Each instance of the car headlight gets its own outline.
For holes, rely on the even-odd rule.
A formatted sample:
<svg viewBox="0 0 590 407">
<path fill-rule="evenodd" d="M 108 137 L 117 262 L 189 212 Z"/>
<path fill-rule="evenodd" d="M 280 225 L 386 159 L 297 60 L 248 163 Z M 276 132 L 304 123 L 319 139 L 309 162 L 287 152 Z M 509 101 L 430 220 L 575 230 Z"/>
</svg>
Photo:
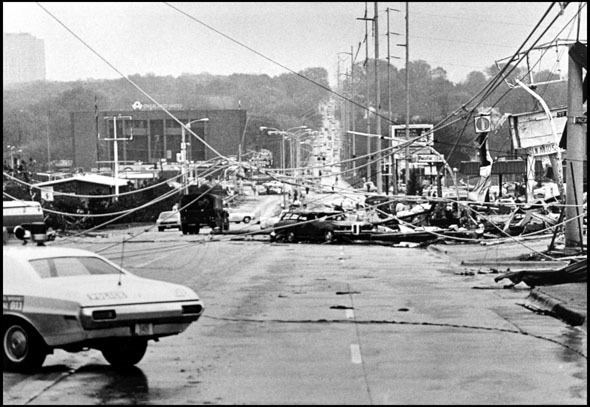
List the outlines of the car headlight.
<svg viewBox="0 0 590 407">
<path fill-rule="evenodd" d="M 270 236 L 274 236 L 272 237 L 276 236 L 276 232 L 273 230 L 274 231 L 270 232 Z"/>
</svg>

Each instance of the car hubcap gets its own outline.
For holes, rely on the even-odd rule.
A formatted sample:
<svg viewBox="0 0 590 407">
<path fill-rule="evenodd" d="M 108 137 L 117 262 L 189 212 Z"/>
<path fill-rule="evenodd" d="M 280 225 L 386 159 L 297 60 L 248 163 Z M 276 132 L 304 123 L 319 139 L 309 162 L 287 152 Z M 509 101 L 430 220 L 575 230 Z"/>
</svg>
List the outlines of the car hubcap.
<svg viewBox="0 0 590 407">
<path fill-rule="evenodd" d="M 4 345 L 5 353 L 11 361 L 16 362 L 22 361 L 26 357 L 28 350 L 28 339 L 26 333 L 19 327 L 13 326 L 8 329 L 5 335 L 4 340 Z"/>
</svg>

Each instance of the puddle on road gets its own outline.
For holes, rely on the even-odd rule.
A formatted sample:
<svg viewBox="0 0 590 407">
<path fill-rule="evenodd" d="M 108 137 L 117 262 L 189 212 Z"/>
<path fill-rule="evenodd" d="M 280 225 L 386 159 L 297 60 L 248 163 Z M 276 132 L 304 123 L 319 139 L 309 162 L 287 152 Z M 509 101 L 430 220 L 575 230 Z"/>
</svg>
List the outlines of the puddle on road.
<svg viewBox="0 0 590 407">
<path fill-rule="evenodd" d="M 76 375 L 90 373 L 88 379 L 93 383 L 88 385 L 88 388 L 94 388 L 93 384 L 97 382 L 97 374 L 101 375 L 99 380 L 104 383 L 96 393 L 91 396 L 99 400 L 99 404 L 145 404 L 149 399 L 149 389 L 147 377 L 140 368 L 134 366 L 126 369 L 116 369 L 108 365 L 88 365 L 78 370 Z"/>
<path fill-rule="evenodd" d="M 580 329 L 572 326 L 567 325 L 562 332 L 563 340 L 558 340 L 571 349 L 582 350 L 586 350 L 586 344 L 584 341 L 587 334 Z M 567 348 L 563 347 L 559 355 L 560 359 L 568 363 L 577 361 L 581 358 L 577 353 L 573 352 Z"/>
</svg>

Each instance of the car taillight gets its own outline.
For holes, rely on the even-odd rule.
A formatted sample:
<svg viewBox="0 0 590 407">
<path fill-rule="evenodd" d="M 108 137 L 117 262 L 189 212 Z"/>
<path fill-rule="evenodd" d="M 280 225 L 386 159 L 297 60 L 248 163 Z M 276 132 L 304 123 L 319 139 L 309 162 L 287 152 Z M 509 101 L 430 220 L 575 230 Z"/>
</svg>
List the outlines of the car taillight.
<svg viewBox="0 0 590 407">
<path fill-rule="evenodd" d="M 193 304 L 195 305 L 183 305 L 182 308 L 182 313 L 185 314 L 197 314 L 201 313 L 203 308 L 202 305 L 198 304 Z"/>
<path fill-rule="evenodd" d="M 94 320 L 111 320 L 116 318 L 116 314 L 115 310 L 95 310 L 97 311 L 93 311 L 92 316 Z"/>
</svg>

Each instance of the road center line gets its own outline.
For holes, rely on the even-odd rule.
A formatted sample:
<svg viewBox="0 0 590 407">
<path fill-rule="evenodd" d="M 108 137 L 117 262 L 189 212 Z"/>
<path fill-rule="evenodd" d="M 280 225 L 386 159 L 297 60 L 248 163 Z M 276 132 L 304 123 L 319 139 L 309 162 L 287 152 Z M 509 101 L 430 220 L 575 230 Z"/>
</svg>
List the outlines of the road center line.
<svg viewBox="0 0 590 407">
<path fill-rule="evenodd" d="M 351 362 L 354 364 L 361 364 L 362 362 L 360 350 L 360 346 L 357 344 L 352 344 L 350 345 L 351 351 Z"/>
</svg>

